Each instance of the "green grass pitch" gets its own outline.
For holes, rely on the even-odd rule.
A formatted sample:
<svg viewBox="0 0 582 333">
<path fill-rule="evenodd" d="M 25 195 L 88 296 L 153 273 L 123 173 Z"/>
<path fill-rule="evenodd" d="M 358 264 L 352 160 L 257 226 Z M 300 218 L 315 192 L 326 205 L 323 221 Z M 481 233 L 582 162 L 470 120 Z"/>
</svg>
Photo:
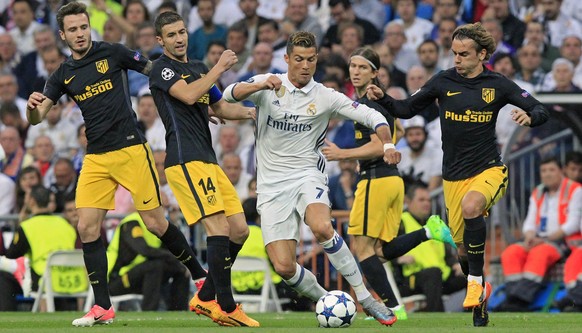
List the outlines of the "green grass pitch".
<svg viewBox="0 0 582 333">
<path fill-rule="evenodd" d="M 22 312 L 0 312 L 0 332 L 56 332 L 60 333 L 73 332 L 133 332 L 140 333 L 153 332 L 157 333 L 174 332 L 204 333 L 233 331 L 246 332 L 265 332 L 290 333 L 325 332 L 333 329 L 318 328 L 314 313 L 308 312 L 254 314 L 251 316 L 261 322 L 262 328 L 244 328 L 220 327 L 204 317 L 186 312 L 118 312 L 116 320 L 112 325 L 84 328 L 71 327 L 71 321 L 82 313 L 63 312 L 34 314 Z M 541 332 L 545 333 L 552 332 L 569 333 L 582 332 L 582 314 L 538 313 L 490 313 L 491 324 L 486 328 L 478 328 L 472 327 L 471 313 L 411 313 L 407 321 L 399 321 L 391 327 L 385 327 L 372 320 L 365 320 L 364 313 L 359 313 L 353 326 L 340 331 L 363 332 L 444 332 L 525 332 L 530 333 Z"/>
</svg>

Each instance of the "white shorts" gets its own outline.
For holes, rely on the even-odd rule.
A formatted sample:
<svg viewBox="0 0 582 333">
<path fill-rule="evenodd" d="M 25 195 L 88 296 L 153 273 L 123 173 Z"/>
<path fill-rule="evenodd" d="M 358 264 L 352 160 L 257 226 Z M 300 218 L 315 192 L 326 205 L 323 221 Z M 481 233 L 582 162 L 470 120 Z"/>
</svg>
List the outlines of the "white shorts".
<svg viewBox="0 0 582 333">
<path fill-rule="evenodd" d="M 299 230 L 299 224 L 304 222 L 304 217 L 307 206 L 313 203 L 323 203 L 330 207 L 329 193 L 329 189 L 326 183 L 326 179 L 322 177 L 322 179 L 311 177 L 302 180 L 278 192 L 268 193 L 259 193 L 257 199 L 257 210 L 261 217 L 261 229 L 265 245 L 278 240 L 289 240 L 293 239 L 299 242 L 300 235 Z"/>
</svg>

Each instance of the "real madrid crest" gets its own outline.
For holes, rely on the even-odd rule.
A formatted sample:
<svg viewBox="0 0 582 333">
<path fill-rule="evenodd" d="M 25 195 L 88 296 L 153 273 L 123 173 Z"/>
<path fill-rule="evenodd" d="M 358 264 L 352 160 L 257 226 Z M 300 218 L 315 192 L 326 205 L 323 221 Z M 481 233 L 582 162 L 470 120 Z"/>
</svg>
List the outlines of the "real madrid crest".
<svg viewBox="0 0 582 333">
<path fill-rule="evenodd" d="M 307 115 L 313 116 L 315 115 L 317 111 L 316 108 L 315 103 L 310 103 L 307 109 Z"/>
</svg>

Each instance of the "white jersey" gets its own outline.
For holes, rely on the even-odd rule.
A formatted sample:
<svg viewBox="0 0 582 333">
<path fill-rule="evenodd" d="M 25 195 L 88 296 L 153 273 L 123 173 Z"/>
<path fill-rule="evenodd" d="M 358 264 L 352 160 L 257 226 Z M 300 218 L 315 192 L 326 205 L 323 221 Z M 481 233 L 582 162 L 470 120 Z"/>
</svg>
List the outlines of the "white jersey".
<svg viewBox="0 0 582 333">
<path fill-rule="evenodd" d="M 353 101 L 345 95 L 312 80 L 304 87 L 300 89 L 295 87 L 285 74 L 264 74 L 255 76 L 248 82 L 261 82 L 274 75 L 282 81 L 282 87 L 276 92 L 272 90 L 261 90 L 246 98 L 257 106 L 256 150 L 257 162 L 257 193 L 278 192 L 290 186 L 294 186 L 298 180 L 314 177 L 325 177 L 325 156 L 319 151 L 325 140 L 329 119 L 336 116 L 354 120 L 371 128 L 387 123 L 386 119 L 378 112 L 362 104 Z M 232 84 L 225 89 L 225 99 L 231 103 L 232 90 L 236 84 Z"/>
</svg>

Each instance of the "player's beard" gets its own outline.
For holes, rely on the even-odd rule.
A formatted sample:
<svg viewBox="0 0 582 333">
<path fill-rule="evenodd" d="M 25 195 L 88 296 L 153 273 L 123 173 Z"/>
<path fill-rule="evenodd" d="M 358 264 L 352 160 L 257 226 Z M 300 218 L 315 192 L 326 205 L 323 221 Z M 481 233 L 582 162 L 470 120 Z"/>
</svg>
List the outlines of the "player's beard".
<svg viewBox="0 0 582 333">
<path fill-rule="evenodd" d="M 68 41 L 66 42 L 71 51 L 78 54 L 83 55 L 87 52 L 91 45 L 91 40 L 88 40 L 86 46 L 81 48 L 76 48 L 75 46 L 75 42 L 72 42 L 72 43 Z"/>
</svg>

